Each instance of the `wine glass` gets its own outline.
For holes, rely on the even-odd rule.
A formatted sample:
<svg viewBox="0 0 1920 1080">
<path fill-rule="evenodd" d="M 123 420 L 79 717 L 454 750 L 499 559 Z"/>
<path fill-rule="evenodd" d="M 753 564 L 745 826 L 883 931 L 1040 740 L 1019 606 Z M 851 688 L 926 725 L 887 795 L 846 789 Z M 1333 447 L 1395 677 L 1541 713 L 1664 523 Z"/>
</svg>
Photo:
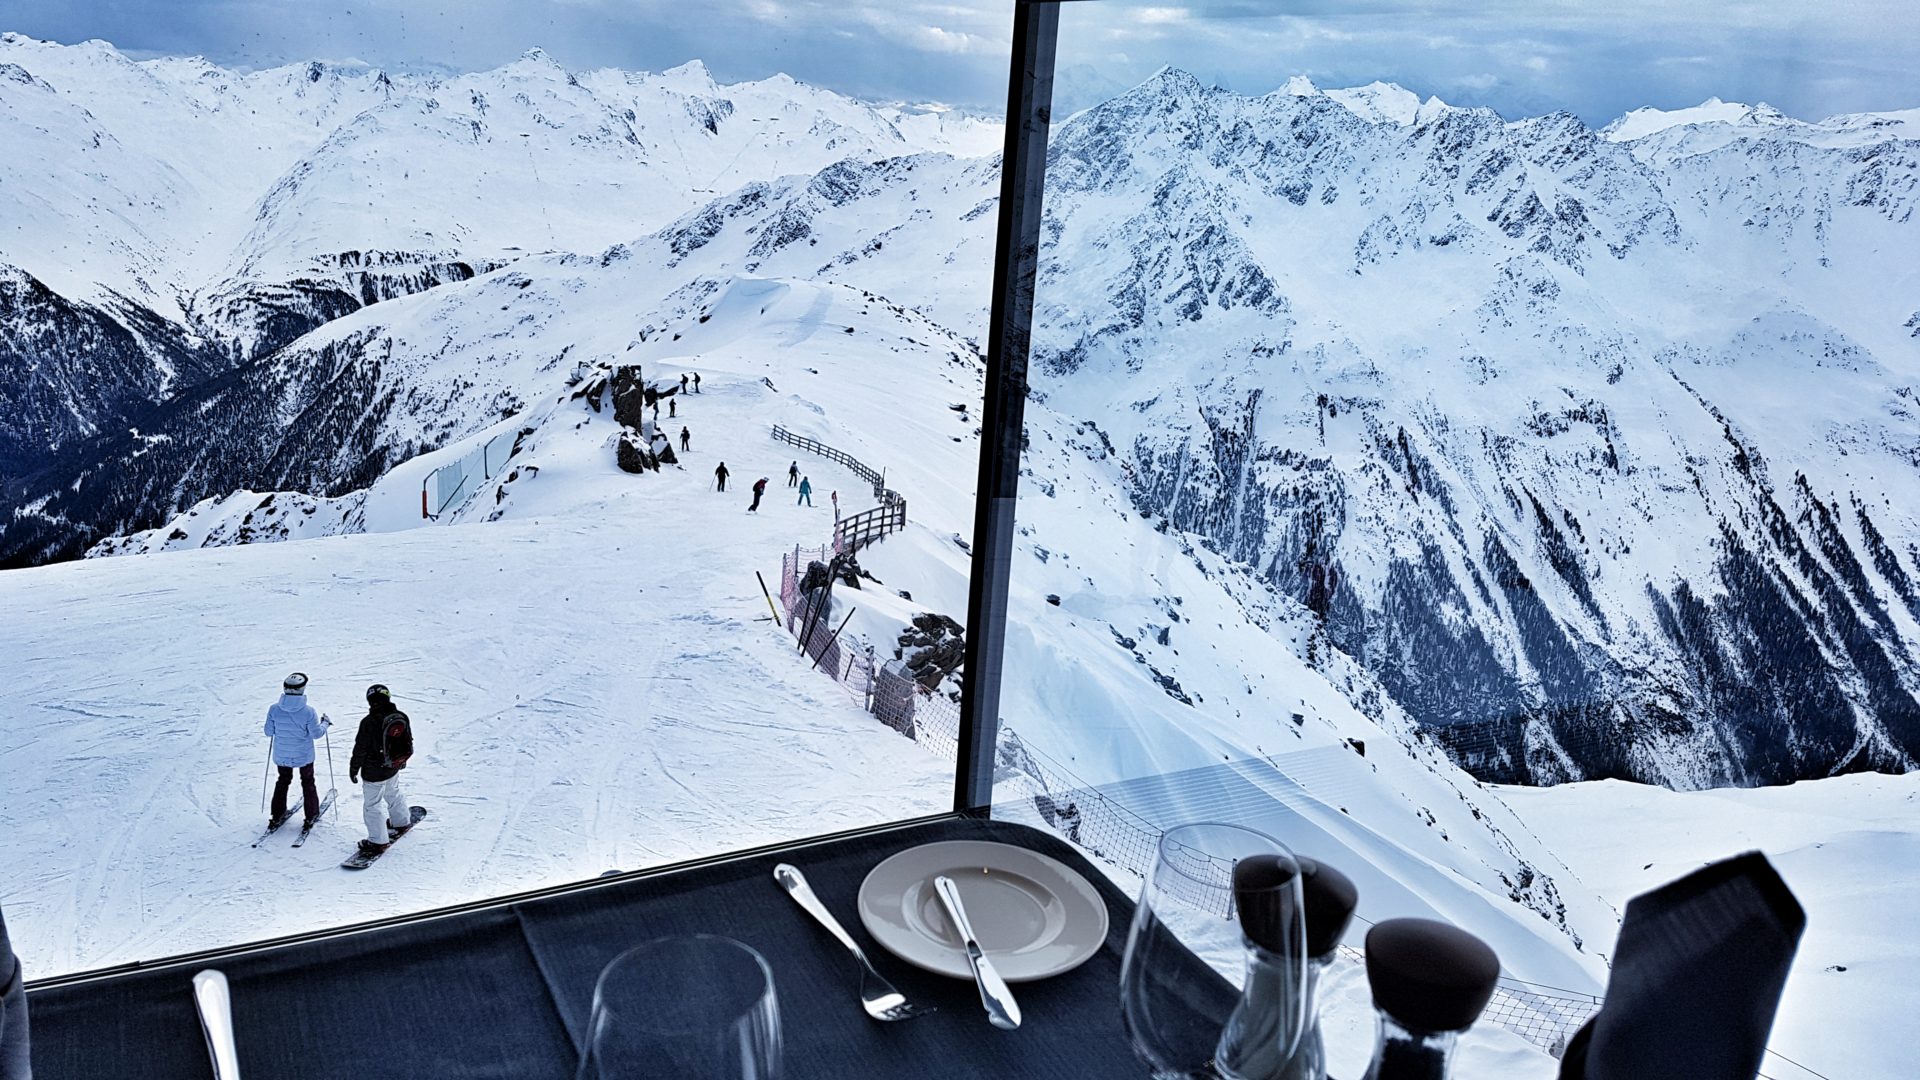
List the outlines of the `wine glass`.
<svg viewBox="0 0 1920 1080">
<path fill-rule="evenodd" d="M 606 966 L 596 984 L 586 1048 L 575 1080 L 620 1080 L 667 1076 L 689 1080 L 778 1080 L 781 1067 L 781 1032 L 773 976 L 765 960 L 754 949 L 725 936 L 697 935 L 662 937 L 625 951 Z"/>
<path fill-rule="evenodd" d="M 1255 830 L 1222 823 L 1199 823 L 1168 829 L 1159 842 L 1155 863 L 1145 881 L 1130 929 L 1121 972 L 1122 1021 L 1135 1051 L 1158 1080 L 1198 1080 L 1236 1075 L 1227 1061 L 1290 1056 L 1304 1027 L 1305 939 L 1298 864 L 1283 843 Z M 1253 856 L 1277 856 L 1280 867 L 1292 867 L 1291 878 L 1247 899 L 1262 906 L 1282 928 L 1278 951 L 1259 948 L 1245 938 L 1235 886 L 1235 865 Z M 1196 970 L 1195 956 L 1246 992 L 1240 1002 Z"/>
</svg>

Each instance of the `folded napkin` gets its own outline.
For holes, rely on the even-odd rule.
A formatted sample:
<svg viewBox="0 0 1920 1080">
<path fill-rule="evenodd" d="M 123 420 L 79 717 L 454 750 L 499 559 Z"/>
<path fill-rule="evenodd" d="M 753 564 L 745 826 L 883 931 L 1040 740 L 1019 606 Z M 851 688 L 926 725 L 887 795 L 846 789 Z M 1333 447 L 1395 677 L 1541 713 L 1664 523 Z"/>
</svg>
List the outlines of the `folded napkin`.
<svg viewBox="0 0 1920 1080">
<path fill-rule="evenodd" d="M 1782 990 L 1805 923 L 1804 911 L 1763 855 L 1755 851 L 1709 866 L 1629 902 L 1617 943 L 1607 995 L 1601 1011 L 1576 1034 L 1563 1057 L 1560 1080 L 1753 1080 L 1759 1068 Z"/>
</svg>

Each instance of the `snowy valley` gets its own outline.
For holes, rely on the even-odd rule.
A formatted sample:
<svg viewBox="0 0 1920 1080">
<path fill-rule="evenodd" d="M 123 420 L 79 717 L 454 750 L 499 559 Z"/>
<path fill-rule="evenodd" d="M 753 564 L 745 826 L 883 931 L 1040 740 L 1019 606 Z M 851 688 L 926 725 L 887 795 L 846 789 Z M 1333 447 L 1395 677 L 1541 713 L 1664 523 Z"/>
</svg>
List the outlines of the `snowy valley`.
<svg viewBox="0 0 1920 1080">
<path fill-rule="evenodd" d="M 776 424 L 877 466 L 908 502 L 908 528 L 861 552 L 846 635 L 887 657 L 916 615 L 965 620 L 1000 130 L 961 113 L 872 106 L 785 79 L 720 86 L 697 63 L 660 74 L 566 71 L 538 51 L 497 71 L 434 78 L 318 64 L 251 72 L 0 36 L 0 140 L 31 152 L 0 157 L 0 561 L 0 653 L 13 691 L 0 711 L 0 860 L 29 968 L 63 972 L 439 905 L 947 808 L 953 761 L 879 724 L 764 619 L 783 553 L 829 542 L 832 492 L 850 514 L 873 504 L 869 483 L 768 435 Z M 1232 807 L 1361 879 L 1363 916 L 1438 915 L 1493 942 L 1510 977 L 1596 995 L 1626 898 L 1744 844 L 1777 852 L 1815 922 L 1866 917 L 1817 847 L 1835 841 L 1912 887 L 1920 678 L 1920 110 L 1808 122 L 1719 101 L 1674 114 L 1642 109 L 1598 131 L 1565 114 L 1513 120 L 1383 86 L 1239 96 L 1172 70 L 1054 126 L 1009 626 L 999 786 L 1006 812 L 1072 834 L 1068 800 L 1112 799 L 1147 830 Z M 341 723 L 367 681 L 390 683 L 423 731 L 410 797 L 436 805 L 435 841 L 347 881 L 334 868 L 358 802 L 301 851 L 250 851 L 259 714 L 294 666 Z M 1781 1048 L 1878 1076 L 1872 1055 L 1850 1056 L 1816 973 L 1867 948 L 1845 935 L 1810 938 L 1781 1018 Z M 657 416 L 679 462 L 627 473 L 607 378 L 634 369 L 663 393 L 701 374 Z M 1818 781 L 1739 797 L 1844 809 L 1773 833 L 1695 810 L 1719 794 L 1656 792 L 1621 779 L 1681 789 Z M 420 513 L 430 472 L 500 437 L 513 457 L 434 520 Z M 1472 1043 L 1469 1075 L 1553 1076 L 1542 1049 L 1491 1026 Z M 1911 999 L 1891 966 L 1846 983 L 1860 1011 Z M 1675 823 L 1594 851 L 1582 828 L 1620 815 Z M 782 485 L 790 460 L 811 479 L 814 508 Z M 764 475 L 769 499 L 749 514 L 746 487 Z M 278 903 L 292 879 L 317 909 Z"/>
</svg>

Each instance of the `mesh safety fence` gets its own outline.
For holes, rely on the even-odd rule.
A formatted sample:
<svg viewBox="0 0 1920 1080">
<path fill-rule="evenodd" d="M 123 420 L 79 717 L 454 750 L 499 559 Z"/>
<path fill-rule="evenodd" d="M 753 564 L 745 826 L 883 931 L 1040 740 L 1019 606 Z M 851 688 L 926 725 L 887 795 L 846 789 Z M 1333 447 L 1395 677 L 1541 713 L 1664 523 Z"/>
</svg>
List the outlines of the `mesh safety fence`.
<svg viewBox="0 0 1920 1080">
<path fill-rule="evenodd" d="M 1027 743 L 1016 730 L 1003 725 L 996 750 L 995 815 L 1042 825 L 1096 858 L 1143 880 L 1159 858 L 1164 829 L 1095 786 L 1084 782 L 1045 753 Z M 961 714 L 957 687 L 942 685 L 930 688 L 915 682 L 898 661 L 882 662 L 875 647 L 863 638 L 841 638 L 829 651 L 816 642 L 802 647 L 817 669 L 840 684 L 859 706 L 887 726 L 947 760 L 956 756 Z M 1600 997 L 1502 977 L 1481 1019 L 1512 1032 L 1557 1058 L 1575 1033 L 1600 1007 Z M 828 639 L 803 587 L 810 564 L 828 565 L 834 552 L 832 544 L 782 553 L 781 595 L 788 631 L 802 642 L 811 624 L 819 640 Z M 1342 946 L 1343 959 L 1361 962 L 1361 951 Z"/>
</svg>

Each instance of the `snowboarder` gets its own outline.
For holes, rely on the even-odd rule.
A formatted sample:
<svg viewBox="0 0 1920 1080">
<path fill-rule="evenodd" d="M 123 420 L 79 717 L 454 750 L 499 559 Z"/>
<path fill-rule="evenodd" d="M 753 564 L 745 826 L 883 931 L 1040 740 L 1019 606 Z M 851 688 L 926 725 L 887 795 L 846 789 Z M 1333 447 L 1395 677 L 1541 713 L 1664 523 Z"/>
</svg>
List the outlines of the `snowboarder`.
<svg viewBox="0 0 1920 1080">
<path fill-rule="evenodd" d="M 693 393 L 700 393 L 700 376 L 698 372 L 692 374 Z"/>
<path fill-rule="evenodd" d="M 830 499 L 832 506 L 835 524 L 840 521 L 840 509 L 838 500 L 837 489 L 830 492 Z"/>
<path fill-rule="evenodd" d="M 762 477 L 752 487 L 753 498 L 748 512 L 756 512 L 768 482 L 768 478 Z"/>
<path fill-rule="evenodd" d="M 715 471 L 715 475 L 717 483 L 717 490 L 721 492 L 725 492 L 725 487 L 729 472 L 726 467 L 724 461 L 721 461 Z"/>
<path fill-rule="evenodd" d="M 394 837 L 411 825 L 411 816 L 398 782 L 398 775 L 411 751 L 411 733 L 404 714 L 395 707 L 386 686 L 375 684 L 367 688 L 368 715 L 360 721 L 349 766 L 350 782 L 361 782 L 363 777 L 363 819 L 368 831 L 368 839 L 361 841 L 359 847 L 362 854 L 375 855 L 384 851 Z M 396 716 L 407 733 L 404 747 L 397 747 L 389 732 Z"/>
<path fill-rule="evenodd" d="M 690 432 L 687 426 L 683 426 L 680 436 L 681 452 L 690 452 Z"/>
<path fill-rule="evenodd" d="M 809 478 L 802 477 L 799 483 L 797 506 L 802 504 L 812 507 L 811 494 L 812 490 Z"/>
<path fill-rule="evenodd" d="M 789 464 L 791 465 L 788 471 L 789 487 L 795 487 L 799 484 L 800 474 L 797 465 L 797 460 Z"/>
<path fill-rule="evenodd" d="M 683 373 L 680 378 L 680 388 L 682 393 L 687 392 L 688 386 L 688 375 Z"/>
<path fill-rule="evenodd" d="M 330 724 L 330 718 L 318 715 L 304 696 L 308 680 L 306 674 L 295 672 L 284 679 L 282 696 L 268 711 L 263 731 L 272 741 L 272 759 L 278 771 L 272 796 L 270 826 L 284 820 L 288 815 L 287 801 L 293 773 L 298 768 L 304 802 L 303 826 L 312 826 L 322 805 L 316 787 L 314 742 L 324 736 Z"/>
</svg>

